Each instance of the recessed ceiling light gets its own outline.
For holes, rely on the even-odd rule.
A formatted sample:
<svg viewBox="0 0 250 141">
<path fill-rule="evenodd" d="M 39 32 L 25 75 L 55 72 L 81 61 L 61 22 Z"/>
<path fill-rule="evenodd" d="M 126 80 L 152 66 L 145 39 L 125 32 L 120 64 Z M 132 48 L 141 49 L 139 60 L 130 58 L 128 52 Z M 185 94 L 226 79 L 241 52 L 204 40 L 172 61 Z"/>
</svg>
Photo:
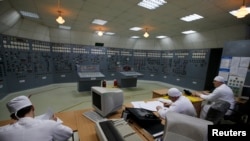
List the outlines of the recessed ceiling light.
<svg viewBox="0 0 250 141">
<path fill-rule="evenodd" d="M 69 26 L 59 25 L 59 28 L 64 29 L 70 30 L 72 28 Z"/>
<path fill-rule="evenodd" d="M 108 22 L 107 21 L 99 19 L 94 19 L 92 22 L 93 24 L 104 25 Z"/>
<path fill-rule="evenodd" d="M 204 17 L 197 14 L 194 14 L 187 16 L 180 18 L 180 19 L 184 21 L 189 22 L 200 19 L 204 18 Z"/>
<path fill-rule="evenodd" d="M 142 1 L 137 4 L 137 5 L 151 10 L 155 9 L 160 6 L 166 3 L 168 3 L 164 0 L 142 0 Z"/>
<path fill-rule="evenodd" d="M 233 10 L 228 13 L 232 14 L 234 16 L 238 16 L 235 14 L 239 11 L 237 10 Z M 250 12 L 250 7 L 246 7 L 246 9 L 248 12 L 249 14 Z"/>
<path fill-rule="evenodd" d="M 110 32 L 105 32 L 106 35 L 114 35 L 116 33 Z"/>
<path fill-rule="evenodd" d="M 131 36 L 131 38 L 132 38 L 136 39 L 141 37 L 137 36 Z"/>
<path fill-rule="evenodd" d="M 168 37 L 166 36 L 162 35 L 160 36 L 156 36 L 156 38 L 161 39 Z"/>
<path fill-rule="evenodd" d="M 142 30 L 142 28 L 138 27 L 133 27 L 128 30 L 137 31 Z"/>
<path fill-rule="evenodd" d="M 34 18 L 39 19 L 39 18 L 38 14 L 30 12 L 24 11 L 20 11 L 20 12 L 22 16 Z"/>
<path fill-rule="evenodd" d="M 184 31 L 181 33 L 186 34 L 191 34 L 196 32 L 197 31 L 189 30 L 188 31 Z"/>
</svg>

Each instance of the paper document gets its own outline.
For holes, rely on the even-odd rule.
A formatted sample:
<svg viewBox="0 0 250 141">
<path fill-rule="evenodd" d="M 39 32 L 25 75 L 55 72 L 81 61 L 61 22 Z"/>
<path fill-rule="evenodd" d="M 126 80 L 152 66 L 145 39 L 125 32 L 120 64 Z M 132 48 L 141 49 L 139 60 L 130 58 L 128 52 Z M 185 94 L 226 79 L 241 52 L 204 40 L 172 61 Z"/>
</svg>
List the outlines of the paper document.
<svg viewBox="0 0 250 141">
<path fill-rule="evenodd" d="M 130 103 L 132 104 L 134 108 L 141 108 L 141 104 L 144 104 L 146 102 L 142 101 L 135 101 Z"/>
<path fill-rule="evenodd" d="M 54 113 L 51 108 L 48 108 L 48 111 L 45 113 L 41 115 L 37 116 L 35 116 L 35 119 L 45 120 L 49 120 L 53 118 L 54 114 Z M 63 123 L 63 121 L 57 117 L 57 121 L 55 122 L 62 123 Z"/>
<path fill-rule="evenodd" d="M 158 106 L 162 106 L 163 108 L 164 104 L 162 102 L 158 101 L 150 101 L 146 102 L 142 101 L 134 101 L 136 102 L 131 102 L 134 108 L 141 108 L 151 111 L 157 111 L 156 108 Z"/>
</svg>

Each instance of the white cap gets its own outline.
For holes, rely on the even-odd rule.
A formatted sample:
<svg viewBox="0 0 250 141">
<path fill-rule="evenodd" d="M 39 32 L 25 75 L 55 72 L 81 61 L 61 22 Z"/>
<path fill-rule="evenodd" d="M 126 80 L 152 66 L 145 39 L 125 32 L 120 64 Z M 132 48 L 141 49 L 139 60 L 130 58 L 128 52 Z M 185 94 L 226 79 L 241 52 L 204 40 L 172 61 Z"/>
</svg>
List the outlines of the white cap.
<svg viewBox="0 0 250 141">
<path fill-rule="evenodd" d="M 168 91 L 168 95 L 172 97 L 178 97 L 182 95 L 182 91 L 181 93 L 177 88 L 170 88 Z"/>
<path fill-rule="evenodd" d="M 6 105 L 11 115 L 12 114 L 18 112 L 19 110 L 25 107 L 33 105 L 32 104 L 30 100 L 27 96 L 19 96 L 17 97 L 16 97 L 8 102 Z"/>
<path fill-rule="evenodd" d="M 213 79 L 216 81 L 224 83 L 225 79 L 221 76 L 217 76 Z"/>
</svg>

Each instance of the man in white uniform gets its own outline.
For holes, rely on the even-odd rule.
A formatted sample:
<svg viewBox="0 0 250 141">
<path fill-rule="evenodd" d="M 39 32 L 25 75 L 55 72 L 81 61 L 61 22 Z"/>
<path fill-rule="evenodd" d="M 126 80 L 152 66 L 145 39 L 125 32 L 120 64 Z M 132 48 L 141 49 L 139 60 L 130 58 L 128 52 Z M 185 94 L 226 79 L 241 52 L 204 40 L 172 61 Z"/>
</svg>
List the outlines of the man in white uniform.
<svg viewBox="0 0 250 141">
<path fill-rule="evenodd" d="M 55 121 L 56 117 L 51 120 L 45 120 L 35 119 L 34 107 L 28 97 L 24 96 L 19 96 L 9 101 L 6 105 L 10 113 L 12 118 L 17 119 L 15 123 L 0 127 L 0 141 L 66 141 L 71 137 L 73 133 L 72 129 L 60 123 Z"/>
<path fill-rule="evenodd" d="M 201 111 L 200 118 L 201 118 L 205 119 L 208 111 L 212 103 L 217 100 L 221 100 L 226 101 L 230 103 L 230 109 L 233 109 L 235 104 L 235 100 L 234 95 L 232 89 L 225 84 L 225 81 L 223 77 L 221 76 L 216 76 L 214 79 L 213 83 L 215 88 L 212 92 L 213 93 L 195 93 L 194 95 L 199 97 L 205 100 L 203 103 L 203 106 Z M 225 115 L 229 115 L 233 112 L 230 110 L 228 110 Z"/>
<path fill-rule="evenodd" d="M 181 93 L 177 88 L 172 88 L 168 90 L 168 93 L 169 99 L 173 102 L 169 104 L 168 103 L 164 103 L 164 107 L 160 106 L 157 106 L 156 108 L 158 113 L 161 117 L 161 118 L 165 119 L 165 117 L 168 111 L 171 111 L 188 115 L 193 116 L 197 116 L 196 110 L 195 109 L 193 105 L 190 100 L 186 97 L 182 95 L 182 91 Z"/>
</svg>

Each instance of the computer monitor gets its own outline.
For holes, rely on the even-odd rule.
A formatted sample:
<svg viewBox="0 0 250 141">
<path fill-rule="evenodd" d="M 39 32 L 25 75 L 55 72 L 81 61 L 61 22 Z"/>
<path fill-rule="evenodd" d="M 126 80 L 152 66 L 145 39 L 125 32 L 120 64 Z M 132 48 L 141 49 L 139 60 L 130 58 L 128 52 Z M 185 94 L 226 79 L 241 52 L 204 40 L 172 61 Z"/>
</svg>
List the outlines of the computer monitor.
<svg viewBox="0 0 250 141">
<path fill-rule="evenodd" d="M 242 88 L 242 89 L 241 93 L 240 98 L 248 100 L 250 97 L 250 85 L 244 85 Z"/>
<path fill-rule="evenodd" d="M 106 117 L 113 113 L 122 108 L 124 100 L 123 90 L 116 88 L 97 87 L 91 87 L 92 102 L 92 106 L 96 112 L 100 114 L 101 116 Z"/>
</svg>

